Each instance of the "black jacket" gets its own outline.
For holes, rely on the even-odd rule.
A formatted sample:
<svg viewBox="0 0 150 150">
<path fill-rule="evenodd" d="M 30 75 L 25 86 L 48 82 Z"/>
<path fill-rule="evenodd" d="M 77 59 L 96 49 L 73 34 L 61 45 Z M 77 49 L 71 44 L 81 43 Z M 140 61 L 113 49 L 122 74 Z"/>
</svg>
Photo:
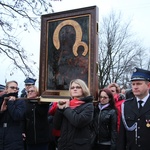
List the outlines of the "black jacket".
<svg viewBox="0 0 150 150">
<path fill-rule="evenodd" d="M 54 118 L 54 127 L 57 129 L 61 129 L 61 133 L 60 137 L 58 141 L 58 150 L 90 150 L 91 148 L 91 143 L 90 145 L 91 137 L 90 124 L 93 118 L 93 113 L 94 109 L 92 101 L 93 99 L 93 97 L 89 97 L 84 99 L 85 103 L 73 109 L 72 109 L 69 107 L 64 110 L 57 109 Z M 87 98 L 87 102 L 86 100 Z M 90 102 L 89 100 L 90 98 Z"/>
<path fill-rule="evenodd" d="M 34 144 L 47 143 L 49 140 L 49 129 L 48 118 L 48 114 L 49 104 L 47 103 L 38 104 L 37 102 L 33 102 L 29 100 L 26 100 L 26 114 L 25 118 L 26 122 L 26 127 L 25 131 L 26 135 L 26 140 L 27 144 Z"/>
<path fill-rule="evenodd" d="M 25 88 L 21 91 L 21 93 L 20 97 L 25 97 L 26 99 L 27 95 L 27 92 Z"/>
<path fill-rule="evenodd" d="M 135 97 L 131 99 L 124 102 L 124 117 L 128 127 L 130 127 L 135 123 L 137 122 L 137 127 L 135 130 L 131 131 L 127 130 L 124 125 L 121 118 L 121 120 L 120 131 L 118 139 L 117 150 L 150 150 L 150 127 L 146 125 L 148 124 L 147 122 L 149 122 L 149 124 L 150 126 L 150 95 L 146 102 L 141 111 L 139 112 L 136 98 Z"/>
<path fill-rule="evenodd" d="M 117 135 L 117 112 L 116 110 L 111 108 L 108 106 L 105 108 L 101 110 L 97 107 L 99 106 L 95 106 L 94 117 L 94 124 L 96 135 L 96 142 L 95 140 L 96 144 L 108 143 L 107 142 L 111 144 L 111 149 L 109 150 L 114 150 L 116 149 Z"/>
<path fill-rule="evenodd" d="M 23 100 L 18 100 L 14 101 L 8 101 L 7 104 L 7 110 L 3 112 L 0 112 L 0 150 L 22 150 L 24 149 L 22 133 L 23 133 L 21 124 L 24 117 L 25 111 L 25 101 Z M 1 97 L 0 98 L 0 108 L 1 106 L 1 105 L 5 96 Z M 5 128 L 4 126 L 5 123 Z"/>
</svg>

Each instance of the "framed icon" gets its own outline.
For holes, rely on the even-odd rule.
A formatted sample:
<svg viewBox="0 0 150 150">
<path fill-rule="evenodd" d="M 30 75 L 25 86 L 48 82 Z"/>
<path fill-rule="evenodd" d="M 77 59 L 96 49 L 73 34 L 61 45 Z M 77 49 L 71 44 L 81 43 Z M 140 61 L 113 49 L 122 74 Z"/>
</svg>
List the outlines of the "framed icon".
<svg viewBox="0 0 150 150">
<path fill-rule="evenodd" d="M 98 61 L 98 9 L 96 5 L 89 7 L 71 10 L 55 13 L 50 14 L 42 15 L 41 20 L 41 35 L 40 58 L 40 66 L 39 85 L 39 89 L 41 97 L 41 101 L 56 101 L 59 99 L 69 98 L 69 84 L 71 80 L 79 78 L 85 81 L 90 89 L 91 95 L 96 96 L 96 92 L 98 91 L 97 63 Z"/>
</svg>

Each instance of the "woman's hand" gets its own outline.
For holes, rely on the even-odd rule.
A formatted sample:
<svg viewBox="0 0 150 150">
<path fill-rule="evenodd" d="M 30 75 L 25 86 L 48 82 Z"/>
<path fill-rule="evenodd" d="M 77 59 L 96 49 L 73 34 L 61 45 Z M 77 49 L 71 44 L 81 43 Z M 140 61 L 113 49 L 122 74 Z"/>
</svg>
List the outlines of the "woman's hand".
<svg viewBox="0 0 150 150">
<path fill-rule="evenodd" d="M 69 100 L 60 100 L 57 104 L 57 105 L 59 109 L 63 109 L 69 107 L 69 103 L 70 104 Z"/>
</svg>

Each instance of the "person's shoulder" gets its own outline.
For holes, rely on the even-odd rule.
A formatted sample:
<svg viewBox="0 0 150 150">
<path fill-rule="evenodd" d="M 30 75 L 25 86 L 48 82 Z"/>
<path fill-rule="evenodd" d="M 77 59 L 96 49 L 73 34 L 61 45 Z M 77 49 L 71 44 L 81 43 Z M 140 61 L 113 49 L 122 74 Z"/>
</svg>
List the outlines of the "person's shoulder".
<svg viewBox="0 0 150 150">
<path fill-rule="evenodd" d="M 134 97 L 130 97 L 132 98 L 129 98 L 124 101 L 129 102 L 135 99 L 134 98 Z"/>
<path fill-rule="evenodd" d="M 130 103 L 134 101 L 134 97 L 132 97 L 127 99 L 123 102 L 126 104 Z"/>
<path fill-rule="evenodd" d="M 18 98 L 16 101 L 19 103 L 26 103 L 28 101 L 23 98 Z"/>
<path fill-rule="evenodd" d="M 109 110 L 111 113 L 116 113 L 116 109 L 112 108 Z"/>
</svg>

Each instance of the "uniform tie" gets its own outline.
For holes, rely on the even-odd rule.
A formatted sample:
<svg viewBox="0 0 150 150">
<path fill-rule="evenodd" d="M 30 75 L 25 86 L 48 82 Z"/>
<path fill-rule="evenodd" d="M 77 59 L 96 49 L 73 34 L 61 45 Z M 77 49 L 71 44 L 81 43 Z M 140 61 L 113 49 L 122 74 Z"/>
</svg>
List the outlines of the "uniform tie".
<svg viewBox="0 0 150 150">
<path fill-rule="evenodd" d="M 143 106 L 142 105 L 143 101 L 141 100 L 138 101 L 139 105 L 139 112 L 140 112 Z"/>
</svg>

